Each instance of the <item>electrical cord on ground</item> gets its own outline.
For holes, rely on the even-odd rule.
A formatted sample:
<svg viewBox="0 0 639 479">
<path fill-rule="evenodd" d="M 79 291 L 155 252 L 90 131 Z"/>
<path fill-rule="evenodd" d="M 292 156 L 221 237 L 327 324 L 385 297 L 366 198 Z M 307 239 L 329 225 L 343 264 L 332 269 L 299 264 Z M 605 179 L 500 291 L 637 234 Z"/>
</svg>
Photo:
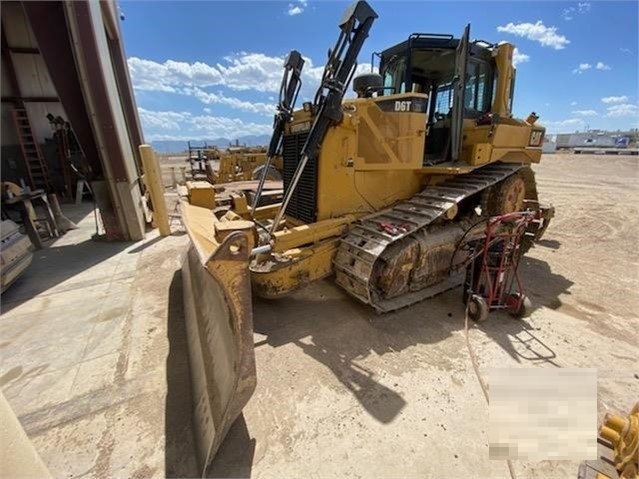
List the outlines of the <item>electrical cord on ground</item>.
<svg viewBox="0 0 639 479">
<path fill-rule="evenodd" d="M 470 343 L 469 336 L 469 310 L 470 294 L 465 307 L 464 330 L 465 340 L 473 368 L 481 388 L 487 404 L 489 404 L 489 397 L 488 388 L 480 372 L 476 354 Z M 517 479 L 511 460 L 506 460 L 511 479 Z"/>
</svg>

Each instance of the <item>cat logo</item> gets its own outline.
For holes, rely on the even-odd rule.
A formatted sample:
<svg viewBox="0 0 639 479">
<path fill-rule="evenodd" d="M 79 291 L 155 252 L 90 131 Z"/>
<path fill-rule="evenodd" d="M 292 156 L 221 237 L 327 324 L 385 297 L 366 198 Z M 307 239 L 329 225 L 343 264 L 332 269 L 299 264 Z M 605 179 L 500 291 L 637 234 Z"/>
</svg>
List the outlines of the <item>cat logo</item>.
<svg viewBox="0 0 639 479">
<path fill-rule="evenodd" d="M 411 107 L 412 101 L 395 101 L 395 105 L 394 110 L 396 112 L 406 112 L 411 111 Z"/>
<path fill-rule="evenodd" d="M 531 146 L 535 146 L 537 147 L 541 145 L 544 133 L 544 131 L 542 130 L 533 130 L 531 133 L 529 144 Z"/>
</svg>

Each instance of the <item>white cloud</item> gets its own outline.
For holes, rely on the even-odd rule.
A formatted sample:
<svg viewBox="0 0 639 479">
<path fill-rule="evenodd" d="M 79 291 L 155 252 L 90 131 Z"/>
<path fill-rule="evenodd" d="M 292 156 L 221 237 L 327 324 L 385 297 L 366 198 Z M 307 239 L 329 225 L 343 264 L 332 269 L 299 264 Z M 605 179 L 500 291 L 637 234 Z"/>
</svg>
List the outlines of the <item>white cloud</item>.
<svg viewBox="0 0 639 479">
<path fill-rule="evenodd" d="M 578 67 L 573 70 L 573 73 L 581 74 L 585 71 L 593 68 L 600 71 L 611 70 L 610 66 L 600 61 L 594 64 L 586 63 L 581 63 Z"/>
<path fill-rule="evenodd" d="M 258 53 L 244 53 L 225 58 L 226 64 L 211 65 L 201 62 L 190 63 L 168 60 L 162 63 L 135 57 L 127 59 L 133 84 L 135 90 L 160 91 L 193 96 L 205 104 L 223 104 L 239 110 L 264 115 L 273 115 L 274 106 L 265 103 L 245 101 L 218 93 L 206 92 L 203 88 L 218 86 L 240 91 L 278 92 L 281 80 L 284 59 L 279 57 L 271 57 Z"/>
<path fill-rule="evenodd" d="M 604 116 L 609 117 L 627 117 L 625 116 L 634 117 L 639 117 L 639 108 L 637 105 L 624 103 L 611 106 L 607 108 L 608 113 Z"/>
<path fill-rule="evenodd" d="M 271 56 L 260 53 L 242 53 L 226 58 L 229 66 L 216 64 L 224 79 L 223 85 L 229 88 L 240 91 L 255 90 L 262 92 L 279 93 L 283 71 L 285 57 Z M 312 97 L 317 89 L 321 80 L 324 69 L 323 61 L 318 67 L 309 57 L 304 57 L 305 62 L 302 74 L 302 96 Z M 370 63 L 358 64 L 358 72 L 363 68 L 370 70 Z"/>
<path fill-rule="evenodd" d="M 145 130 L 170 130 L 179 131 L 181 128 L 181 123 L 185 122 L 192 115 L 187 112 L 180 112 L 166 111 L 162 112 L 154 111 L 150 111 L 140 107 L 138 109 L 138 114 L 141 122 Z"/>
<path fill-rule="evenodd" d="M 250 122 L 245 122 L 236 118 L 205 116 L 193 116 L 190 122 L 195 126 L 195 130 L 200 131 L 199 137 L 210 137 L 219 136 L 229 138 L 251 135 L 270 134 L 272 131 L 272 122 L 261 124 Z"/>
<path fill-rule="evenodd" d="M 190 63 L 168 60 L 162 63 L 135 57 L 129 58 L 128 62 L 133 85 L 136 90 L 159 91 L 195 96 L 205 104 L 224 104 L 240 110 L 261 114 L 272 114 L 273 108 L 270 104 L 250 102 L 230 97 L 220 93 L 213 93 L 205 89 L 212 87 L 226 88 L 238 91 L 254 91 L 262 93 L 279 93 L 285 58 L 257 53 L 240 52 L 236 54 L 224 57 L 224 62 L 211 65 L 200 62 Z M 302 88 L 298 102 L 312 100 L 321 80 L 324 68 L 323 62 L 317 67 L 310 58 L 306 57 L 302 77 Z M 370 71 L 370 62 L 358 64 L 356 74 Z"/>
<path fill-rule="evenodd" d="M 594 66 L 588 63 L 581 63 L 577 68 L 573 70 L 573 73 L 577 73 L 580 74 L 587 70 L 592 68 Z"/>
<path fill-rule="evenodd" d="M 131 57 L 127 61 L 134 88 L 141 90 L 161 91 L 170 92 L 175 91 L 174 85 L 185 84 L 189 84 L 203 86 L 208 86 L 222 83 L 224 79 L 218 70 L 211 66 L 201 62 L 195 62 L 191 64 L 172 60 L 168 60 L 163 63 L 142 59 L 135 57 Z"/>
<path fill-rule="evenodd" d="M 511 22 L 504 26 L 497 26 L 497 32 L 503 32 L 526 38 L 530 40 L 537 41 L 543 46 L 547 46 L 557 50 L 566 48 L 564 47 L 571 42 L 566 37 L 557 33 L 557 27 L 546 27 L 541 20 L 534 23 L 522 23 L 516 24 Z"/>
<path fill-rule="evenodd" d="M 217 117 L 208 115 L 193 115 L 187 112 L 159 111 L 149 110 L 139 107 L 138 112 L 146 137 L 149 141 L 170 140 L 183 140 L 199 138 L 233 138 L 251 135 L 271 134 L 272 126 L 270 122 L 263 124 L 251 122 L 245 122 L 236 118 Z"/>
<path fill-rule="evenodd" d="M 574 114 L 584 116 L 596 116 L 597 114 L 598 113 L 594 110 L 576 110 L 571 112 Z"/>
<path fill-rule="evenodd" d="M 237 98 L 225 96 L 223 93 L 209 93 L 197 87 L 185 88 L 179 92 L 195 97 L 205 104 L 223 104 L 231 107 L 235 109 L 262 115 L 271 116 L 275 113 L 275 105 L 265 103 L 244 101 Z"/>
<path fill-rule="evenodd" d="M 607 104 L 620 103 L 625 103 L 629 100 L 627 96 L 608 96 L 610 97 L 605 97 L 601 98 L 602 102 Z"/>
<path fill-rule="evenodd" d="M 268 56 L 261 53 L 242 53 L 228 59 L 230 65 L 217 64 L 217 68 L 220 72 L 224 79 L 224 85 L 232 89 L 239 90 L 256 90 L 262 92 L 275 92 L 279 91 L 283 70 L 284 58 Z"/>
<path fill-rule="evenodd" d="M 569 21 L 573 19 L 576 14 L 584 14 L 590 11 L 592 5 L 588 2 L 579 2 L 576 7 L 571 7 L 564 9 L 562 15 L 565 20 Z"/>
<path fill-rule="evenodd" d="M 578 9 L 579 13 L 587 13 L 591 8 L 591 4 L 588 2 L 582 2 L 578 3 Z"/>
<path fill-rule="evenodd" d="M 569 104 L 572 106 L 576 106 L 578 103 L 575 101 L 573 101 Z"/>
<path fill-rule="evenodd" d="M 530 56 L 519 51 L 516 47 L 513 52 L 513 65 L 516 66 L 522 63 L 528 62 L 530 60 Z"/>
<path fill-rule="evenodd" d="M 548 133 L 558 133 L 571 132 L 582 129 L 586 128 L 586 123 L 583 119 L 579 118 L 573 118 L 564 120 L 556 121 L 544 121 L 543 124 L 547 129 Z"/>
<path fill-rule="evenodd" d="M 154 61 L 132 57 L 127 60 L 134 88 L 140 90 L 175 92 L 177 86 L 195 86 L 199 87 L 224 86 L 234 90 L 278 91 L 282 73 L 284 59 L 279 57 L 270 57 L 260 53 L 244 53 L 231 57 L 226 57 L 226 65 L 218 64 L 214 66 L 201 62 L 188 63 L 170 60 L 160 63 Z"/>
<path fill-rule="evenodd" d="M 619 49 L 622 53 L 626 53 L 631 54 L 633 53 L 631 49 L 623 47 L 622 47 Z"/>
<path fill-rule="evenodd" d="M 301 14 L 304 10 L 308 3 L 307 0 L 298 0 L 298 4 L 289 3 L 287 13 L 289 16 L 293 16 Z"/>
</svg>

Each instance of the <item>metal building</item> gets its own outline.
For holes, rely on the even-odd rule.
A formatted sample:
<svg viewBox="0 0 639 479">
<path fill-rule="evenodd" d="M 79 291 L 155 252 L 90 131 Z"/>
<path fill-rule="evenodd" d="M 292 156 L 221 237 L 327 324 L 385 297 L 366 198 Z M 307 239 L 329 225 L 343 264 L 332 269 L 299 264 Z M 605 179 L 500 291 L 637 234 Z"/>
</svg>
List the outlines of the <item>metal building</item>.
<svg viewBox="0 0 639 479">
<path fill-rule="evenodd" d="M 114 1 L 79 0 L 74 2 L 47 1 L 3 2 L 1 11 L 2 33 L 2 110 L 1 115 L 2 181 L 22 182 L 33 189 L 41 188 L 63 197 L 75 194 L 78 177 L 85 176 L 90 183 L 97 203 L 107 240 L 138 240 L 144 237 L 145 224 L 138 147 L 143 140 L 123 47 L 117 6 Z M 79 176 L 75 171 L 69 171 L 68 156 L 74 145 L 84 167 Z M 63 130 L 72 146 L 51 142 L 57 130 Z"/>
<path fill-rule="evenodd" d="M 596 130 L 580 133 L 562 134 L 558 134 L 556 141 L 558 149 L 566 148 L 585 147 L 614 147 L 615 143 L 615 139 L 609 132 L 597 131 Z"/>
</svg>

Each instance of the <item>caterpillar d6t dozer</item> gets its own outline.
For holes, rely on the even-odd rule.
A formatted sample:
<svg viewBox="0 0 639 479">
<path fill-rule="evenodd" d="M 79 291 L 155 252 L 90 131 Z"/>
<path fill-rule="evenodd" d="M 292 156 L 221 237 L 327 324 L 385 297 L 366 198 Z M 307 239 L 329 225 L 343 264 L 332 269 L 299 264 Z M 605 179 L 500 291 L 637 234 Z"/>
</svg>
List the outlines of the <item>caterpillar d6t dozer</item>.
<svg viewBox="0 0 639 479">
<path fill-rule="evenodd" d="M 230 146 L 226 149 L 222 149 L 214 147 L 204 150 L 209 166 L 213 161 L 218 164 L 217 170 L 210 166 L 207 172 L 207 179 L 213 184 L 227 183 L 239 181 L 247 181 L 259 179 L 262 175 L 265 165 L 267 157 L 267 149 L 262 147 Z M 276 181 L 281 181 L 281 176 L 280 172 L 282 168 L 281 157 L 276 157 L 271 160 L 271 164 L 267 172 L 267 178 Z"/>
<path fill-rule="evenodd" d="M 277 298 L 330 275 L 349 295 L 382 313 L 408 306 L 463 283 L 464 244 L 472 235 L 467 233 L 489 216 L 529 209 L 537 216 L 526 233 L 525 248 L 542 235 L 553 210 L 539 205 L 531 164 L 540 161 L 545 129 L 537 124 L 534 112 L 525 121 L 511 116 L 515 74 L 512 62 L 514 45 L 469 41 L 469 25 L 460 37 L 437 34 L 411 34 L 407 40 L 380 53 L 379 72 L 354 77 L 357 57 L 377 15 L 365 1 L 356 2 L 346 11 L 340 23 L 339 39 L 331 50 L 317 94 L 299 110 L 292 109 L 300 86 L 301 56 L 294 50 L 287 61 L 266 169 L 270 159 L 282 153 L 284 191 L 282 203 L 257 208 L 261 186 L 253 202 L 238 196 L 227 209 L 210 209 L 211 199 L 194 187 L 182 201 L 182 219 L 192 242 L 184 270 L 187 319 L 196 401 L 196 425 L 200 430 L 201 458 L 205 467 L 231 424 L 252 393 L 255 383 L 252 331 L 251 292 L 264 298 Z M 351 79 L 357 98 L 343 98 Z"/>
</svg>

